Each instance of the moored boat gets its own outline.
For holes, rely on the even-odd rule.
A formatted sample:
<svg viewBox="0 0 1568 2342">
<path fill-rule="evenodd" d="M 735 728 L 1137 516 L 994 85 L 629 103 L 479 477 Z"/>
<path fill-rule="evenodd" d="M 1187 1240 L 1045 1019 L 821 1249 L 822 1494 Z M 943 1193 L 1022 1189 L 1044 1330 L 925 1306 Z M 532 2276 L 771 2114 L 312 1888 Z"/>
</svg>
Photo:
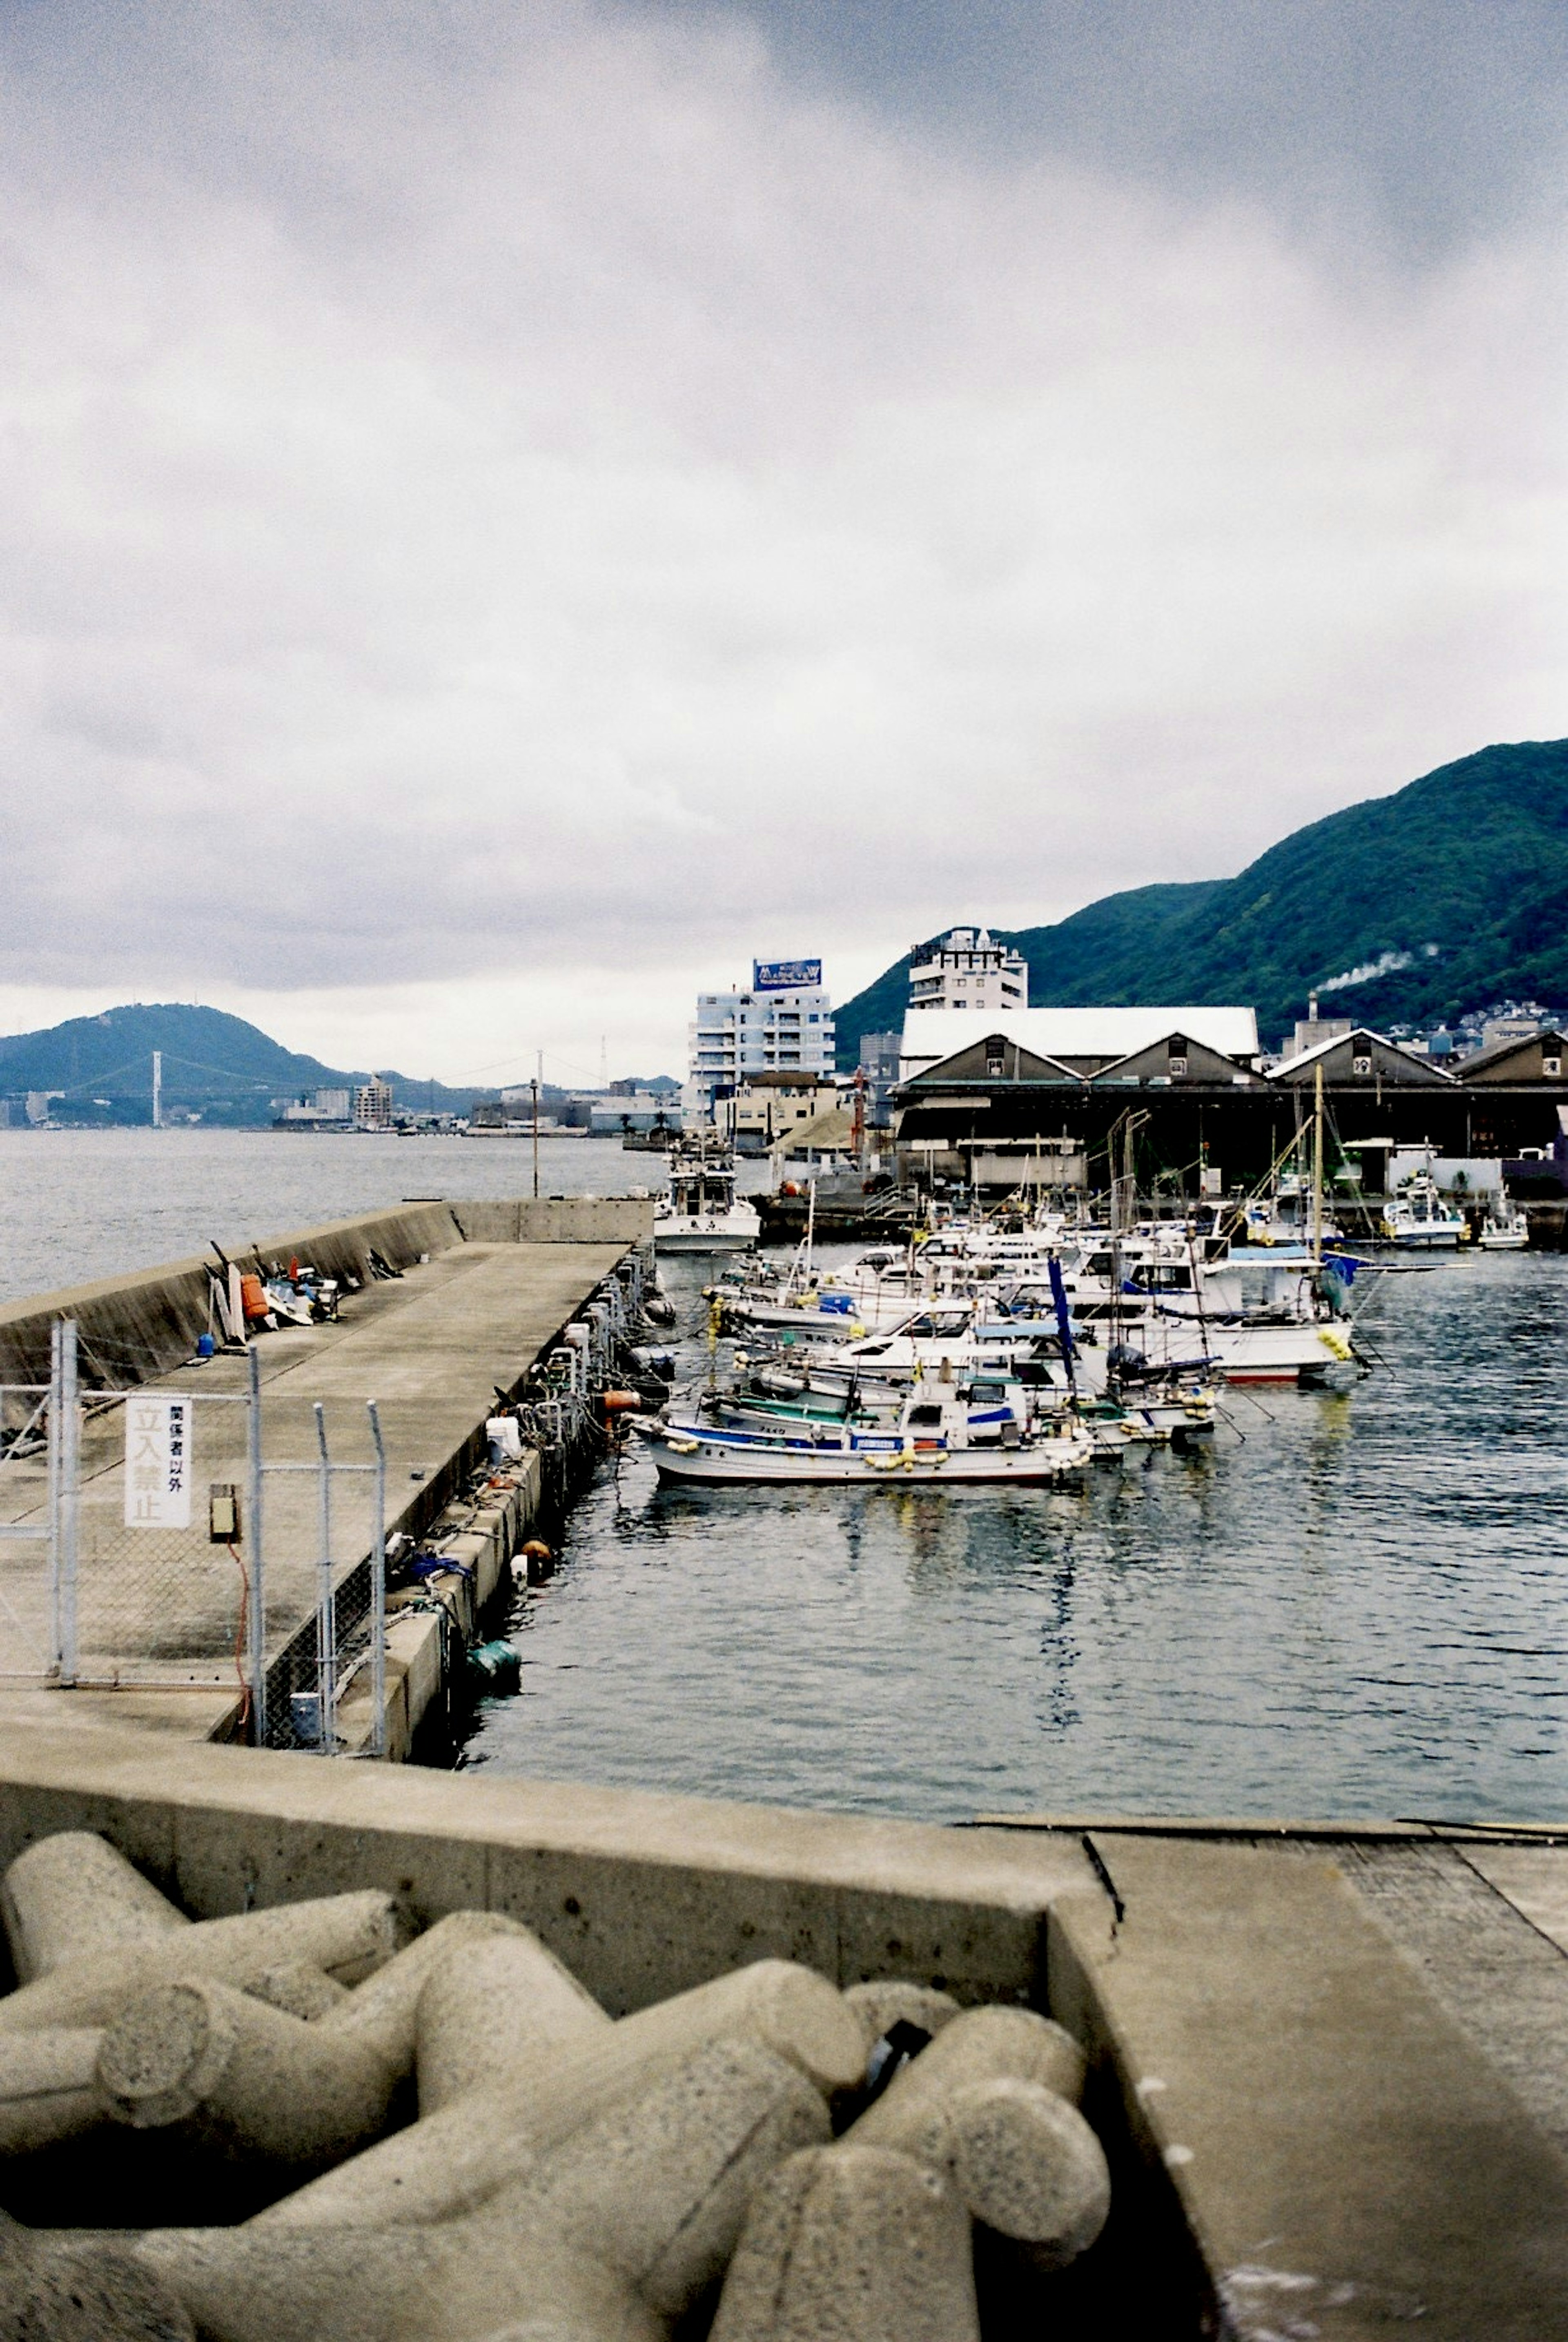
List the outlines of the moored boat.
<svg viewBox="0 0 1568 2342">
<path fill-rule="evenodd" d="M 1033 1430 L 1010 1418 L 972 1423 L 972 1410 L 955 1391 L 937 1393 L 916 1387 L 894 1420 L 824 1423 L 765 1427 L 661 1417 L 636 1417 L 633 1426 L 650 1447 L 661 1480 L 731 1484 L 871 1484 L 891 1478 L 945 1484 L 984 1482 L 1056 1483 L 1085 1472 L 1094 1458 L 1095 1441 L 1070 1418 Z"/>
<path fill-rule="evenodd" d="M 688 1143 L 671 1157 L 668 1190 L 655 1206 L 654 1241 L 655 1253 L 712 1254 L 751 1250 L 759 1240 L 761 1223 L 755 1207 L 735 1195 L 735 1176 L 730 1153 L 700 1142 L 694 1146 Z"/>
</svg>

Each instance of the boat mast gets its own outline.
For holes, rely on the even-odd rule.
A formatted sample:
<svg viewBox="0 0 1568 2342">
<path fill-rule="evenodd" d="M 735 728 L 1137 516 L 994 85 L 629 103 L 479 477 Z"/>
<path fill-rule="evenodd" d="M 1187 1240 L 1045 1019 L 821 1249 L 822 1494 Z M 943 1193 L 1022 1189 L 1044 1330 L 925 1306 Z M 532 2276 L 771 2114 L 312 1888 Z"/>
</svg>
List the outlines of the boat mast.
<svg viewBox="0 0 1568 2342">
<path fill-rule="evenodd" d="M 1314 1069 L 1314 1101 L 1313 1172 L 1313 1257 L 1314 1267 L 1321 1269 L 1323 1257 L 1323 1072 L 1321 1059 Z"/>
</svg>

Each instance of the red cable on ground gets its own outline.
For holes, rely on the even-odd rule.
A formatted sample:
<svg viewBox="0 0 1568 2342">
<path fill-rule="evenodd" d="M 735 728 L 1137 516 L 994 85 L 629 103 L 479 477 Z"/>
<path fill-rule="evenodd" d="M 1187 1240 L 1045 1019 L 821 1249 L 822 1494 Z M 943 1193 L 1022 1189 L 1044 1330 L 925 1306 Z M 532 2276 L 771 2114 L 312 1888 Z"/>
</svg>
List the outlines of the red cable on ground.
<svg viewBox="0 0 1568 2342">
<path fill-rule="evenodd" d="M 249 1725 L 252 1704 L 252 1688 L 245 1674 L 243 1661 L 248 1626 L 249 1581 L 244 1560 L 236 1546 L 231 1540 L 226 1546 L 241 1574 L 242 1597 L 235 1651 L 235 1664 L 242 1692 L 240 1724 L 242 1730 Z"/>
</svg>

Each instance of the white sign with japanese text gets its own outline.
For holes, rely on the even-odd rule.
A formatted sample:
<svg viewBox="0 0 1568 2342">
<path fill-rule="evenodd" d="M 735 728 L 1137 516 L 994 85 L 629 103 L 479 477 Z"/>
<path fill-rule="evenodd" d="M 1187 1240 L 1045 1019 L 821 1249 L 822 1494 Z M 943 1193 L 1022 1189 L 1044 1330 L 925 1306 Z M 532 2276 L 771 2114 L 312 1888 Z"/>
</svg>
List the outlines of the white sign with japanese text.
<svg viewBox="0 0 1568 2342">
<path fill-rule="evenodd" d="M 177 1398 L 133 1396 L 125 1401 L 125 1523 L 132 1527 L 185 1528 L 191 1524 L 191 1401 Z"/>
</svg>

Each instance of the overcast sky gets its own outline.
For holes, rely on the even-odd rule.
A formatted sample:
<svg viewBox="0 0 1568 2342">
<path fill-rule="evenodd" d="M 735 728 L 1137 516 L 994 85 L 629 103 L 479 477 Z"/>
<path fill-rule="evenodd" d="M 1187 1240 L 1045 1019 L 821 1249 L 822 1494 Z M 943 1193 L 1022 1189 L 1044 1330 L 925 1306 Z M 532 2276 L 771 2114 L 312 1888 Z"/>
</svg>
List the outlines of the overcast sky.
<svg viewBox="0 0 1568 2342">
<path fill-rule="evenodd" d="M 751 956 L 821 954 L 843 998 L 915 937 L 959 916 L 1033 925 L 1124 885 L 1231 873 L 1290 828 L 1493 740 L 1564 734 L 1568 10 L 1510 0 L 735 0 L 734 6 L 481 0 L 11 0 L 0 20 L 0 467 L 1 1030 L 129 999 L 202 998 L 333 1060 L 497 1079 L 544 1048 L 555 1078 L 635 1069 L 679 1071 L 693 993 L 743 975 Z"/>
</svg>

